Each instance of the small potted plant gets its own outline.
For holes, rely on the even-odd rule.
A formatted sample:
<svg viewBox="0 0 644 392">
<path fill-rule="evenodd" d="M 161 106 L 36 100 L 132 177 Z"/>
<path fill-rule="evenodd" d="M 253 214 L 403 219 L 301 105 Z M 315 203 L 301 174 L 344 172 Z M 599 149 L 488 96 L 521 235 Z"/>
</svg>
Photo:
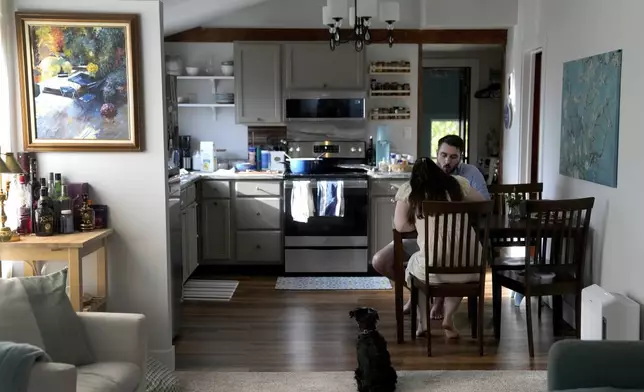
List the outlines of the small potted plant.
<svg viewBox="0 0 644 392">
<path fill-rule="evenodd" d="M 515 193 L 505 194 L 505 198 L 508 209 L 508 217 L 512 220 L 519 220 L 521 216 L 520 206 L 523 201 L 523 195 Z"/>
</svg>

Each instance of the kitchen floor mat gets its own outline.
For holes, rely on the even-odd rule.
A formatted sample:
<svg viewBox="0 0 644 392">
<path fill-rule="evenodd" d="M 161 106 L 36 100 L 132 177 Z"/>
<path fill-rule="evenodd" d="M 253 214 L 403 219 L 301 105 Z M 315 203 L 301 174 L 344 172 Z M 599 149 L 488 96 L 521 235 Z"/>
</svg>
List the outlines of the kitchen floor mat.
<svg viewBox="0 0 644 392">
<path fill-rule="evenodd" d="M 238 281 L 226 280 L 211 280 L 189 279 L 184 286 L 183 296 L 184 300 L 213 301 L 230 301 L 239 283 Z"/>
<path fill-rule="evenodd" d="M 275 287 L 276 290 L 299 290 L 303 291 L 314 290 L 390 290 L 392 287 L 388 278 L 384 277 L 278 277 Z"/>
</svg>

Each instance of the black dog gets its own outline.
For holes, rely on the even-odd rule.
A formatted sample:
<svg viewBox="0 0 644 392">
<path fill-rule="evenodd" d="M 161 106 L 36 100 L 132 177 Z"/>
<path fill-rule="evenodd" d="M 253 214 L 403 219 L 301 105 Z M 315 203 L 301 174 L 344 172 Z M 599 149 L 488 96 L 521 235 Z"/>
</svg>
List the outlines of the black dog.
<svg viewBox="0 0 644 392">
<path fill-rule="evenodd" d="M 358 367 L 355 371 L 355 377 L 357 384 L 357 388 L 359 392 L 391 392 L 395 390 L 397 381 L 397 375 L 395 370 L 391 364 L 390 355 L 387 349 L 387 343 L 380 333 L 376 329 L 376 325 L 379 318 L 377 311 L 373 308 L 361 307 L 349 312 L 350 318 L 355 318 L 361 331 L 358 337 L 357 344 L 357 353 Z"/>
</svg>

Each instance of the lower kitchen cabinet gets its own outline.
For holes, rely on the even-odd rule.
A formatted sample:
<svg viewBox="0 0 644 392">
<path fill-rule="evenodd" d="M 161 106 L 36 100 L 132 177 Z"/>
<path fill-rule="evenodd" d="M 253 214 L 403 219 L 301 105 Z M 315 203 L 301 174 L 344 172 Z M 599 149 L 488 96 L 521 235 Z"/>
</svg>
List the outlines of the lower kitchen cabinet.
<svg viewBox="0 0 644 392">
<path fill-rule="evenodd" d="M 202 215 L 202 231 L 201 235 L 202 253 L 202 259 L 207 260 L 227 260 L 231 258 L 230 245 L 230 220 L 231 215 L 230 206 L 230 200 L 208 199 L 203 201 L 201 205 Z"/>
<path fill-rule="evenodd" d="M 195 203 L 187 207 L 182 210 L 182 237 L 183 267 L 183 282 L 185 283 L 198 266 L 198 238 L 197 215 L 197 204 Z"/>
<path fill-rule="evenodd" d="M 251 264 L 281 264 L 281 254 L 282 244 L 280 231 L 241 231 L 237 232 L 236 245 L 237 243 L 236 253 L 236 258 L 238 263 Z"/>
<path fill-rule="evenodd" d="M 372 197 L 371 202 L 371 216 L 372 256 L 378 251 L 388 244 L 393 240 L 393 218 L 395 210 L 395 204 L 393 196 L 386 197 Z"/>
</svg>

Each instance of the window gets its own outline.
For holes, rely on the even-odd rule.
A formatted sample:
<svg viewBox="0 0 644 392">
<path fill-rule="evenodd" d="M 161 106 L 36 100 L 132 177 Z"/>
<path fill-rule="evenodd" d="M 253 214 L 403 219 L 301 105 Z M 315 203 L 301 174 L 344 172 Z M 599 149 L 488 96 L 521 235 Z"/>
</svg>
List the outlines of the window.
<svg viewBox="0 0 644 392">
<path fill-rule="evenodd" d="M 434 160 L 437 158 L 436 155 L 438 148 L 438 143 L 441 138 L 448 135 L 454 135 L 461 136 L 460 133 L 459 120 L 441 120 L 439 121 L 431 121 L 431 127 L 430 131 L 431 139 L 431 153 Z M 465 144 L 467 145 L 467 140 Z"/>
</svg>

